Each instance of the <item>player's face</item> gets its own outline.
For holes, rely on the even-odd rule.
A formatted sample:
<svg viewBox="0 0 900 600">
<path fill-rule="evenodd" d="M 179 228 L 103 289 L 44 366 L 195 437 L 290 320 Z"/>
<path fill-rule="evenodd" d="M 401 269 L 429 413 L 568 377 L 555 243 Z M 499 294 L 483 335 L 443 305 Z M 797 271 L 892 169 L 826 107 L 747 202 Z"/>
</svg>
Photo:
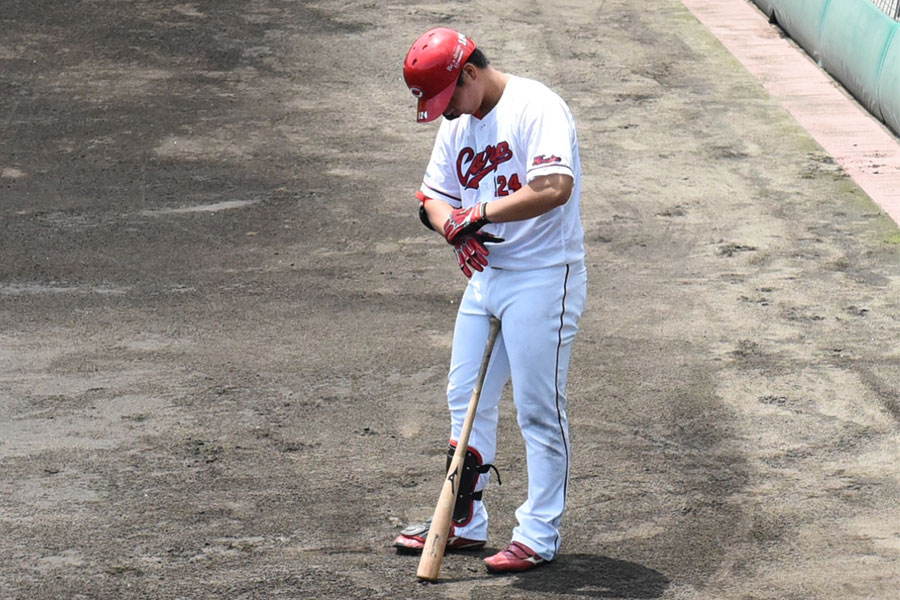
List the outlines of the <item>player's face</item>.
<svg viewBox="0 0 900 600">
<path fill-rule="evenodd" d="M 469 73 L 464 71 L 462 78 L 462 84 L 457 86 L 446 109 L 443 114 L 444 118 L 451 120 L 458 118 L 461 114 L 472 114 L 476 112 L 481 104 L 480 93 L 475 79 L 470 77 Z"/>
</svg>

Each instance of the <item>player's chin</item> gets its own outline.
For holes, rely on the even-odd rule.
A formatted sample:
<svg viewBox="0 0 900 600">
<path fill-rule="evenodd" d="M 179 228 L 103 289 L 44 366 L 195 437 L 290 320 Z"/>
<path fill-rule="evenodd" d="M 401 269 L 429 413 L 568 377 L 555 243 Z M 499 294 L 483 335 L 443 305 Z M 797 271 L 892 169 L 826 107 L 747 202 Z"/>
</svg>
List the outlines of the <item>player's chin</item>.
<svg viewBox="0 0 900 600">
<path fill-rule="evenodd" d="M 456 119 L 461 115 L 457 113 L 445 112 L 444 114 L 443 112 L 443 117 L 448 120 L 454 120 Z"/>
</svg>

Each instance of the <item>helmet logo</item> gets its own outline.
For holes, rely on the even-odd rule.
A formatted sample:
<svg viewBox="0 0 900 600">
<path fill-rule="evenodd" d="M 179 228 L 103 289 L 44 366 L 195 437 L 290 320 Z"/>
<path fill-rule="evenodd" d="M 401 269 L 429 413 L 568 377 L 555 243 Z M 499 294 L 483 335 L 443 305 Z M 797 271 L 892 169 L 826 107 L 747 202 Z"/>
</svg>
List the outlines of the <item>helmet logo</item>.
<svg viewBox="0 0 900 600">
<path fill-rule="evenodd" d="M 458 33 L 458 43 L 456 47 L 453 51 L 453 54 L 450 61 L 447 66 L 447 71 L 453 71 L 459 69 L 462 61 L 463 54 L 467 46 L 467 39 L 465 35 Z"/>
<path fill-rule="evenodd" d="M 410 87 L 410 90 L 413 96 L 417 98 L 421 98 L 425 95 L 424 94 L 423 90 L 417 87 Z"/>
</svg>

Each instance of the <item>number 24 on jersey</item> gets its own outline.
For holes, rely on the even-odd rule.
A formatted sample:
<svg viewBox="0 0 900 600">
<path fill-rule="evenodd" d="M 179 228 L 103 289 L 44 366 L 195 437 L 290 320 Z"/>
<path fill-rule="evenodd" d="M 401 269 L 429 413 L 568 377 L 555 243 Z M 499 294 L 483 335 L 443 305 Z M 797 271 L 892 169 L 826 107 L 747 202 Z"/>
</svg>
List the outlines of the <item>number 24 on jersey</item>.
<svg viewBox="0 0 900 600">
<path fill-rule="evenodd" d="M 495 197 L 507 196 L 518 190 L 522 187 L 519 181 L 518 174 L 514 173 L 509 179 L 504 175 L 497 175 L 495 182 Z"/>
</svg>

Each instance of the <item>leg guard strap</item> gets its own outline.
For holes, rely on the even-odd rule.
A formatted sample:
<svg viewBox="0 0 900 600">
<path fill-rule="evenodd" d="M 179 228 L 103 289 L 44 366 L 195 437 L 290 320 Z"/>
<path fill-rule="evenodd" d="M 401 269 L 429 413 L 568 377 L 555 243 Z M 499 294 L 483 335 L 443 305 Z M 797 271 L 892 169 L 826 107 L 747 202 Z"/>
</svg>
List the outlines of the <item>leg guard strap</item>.
<svg viewBox="0 0 900 600">
<path fill-rule="evenodd" d="M 482 463 L 482 458 L 476 450 L 468 448 L 463 463 L 462 475 L 458 487 L 458 492 L 453 515 L 453 524 L 457 526 L 463 526 L 469 523 L 473 515 L 473 501 L 482 501 L 482 491 L 475 491 L 479 476 L 493 469 L 497 473 L 498 485 L 500 482 L 499 473 L 494 465 L 490 464 L 486 465 Z M 446 469 L 449 470 L 457 446 L 451 442 L 447 459 Z"/>
</svg>

